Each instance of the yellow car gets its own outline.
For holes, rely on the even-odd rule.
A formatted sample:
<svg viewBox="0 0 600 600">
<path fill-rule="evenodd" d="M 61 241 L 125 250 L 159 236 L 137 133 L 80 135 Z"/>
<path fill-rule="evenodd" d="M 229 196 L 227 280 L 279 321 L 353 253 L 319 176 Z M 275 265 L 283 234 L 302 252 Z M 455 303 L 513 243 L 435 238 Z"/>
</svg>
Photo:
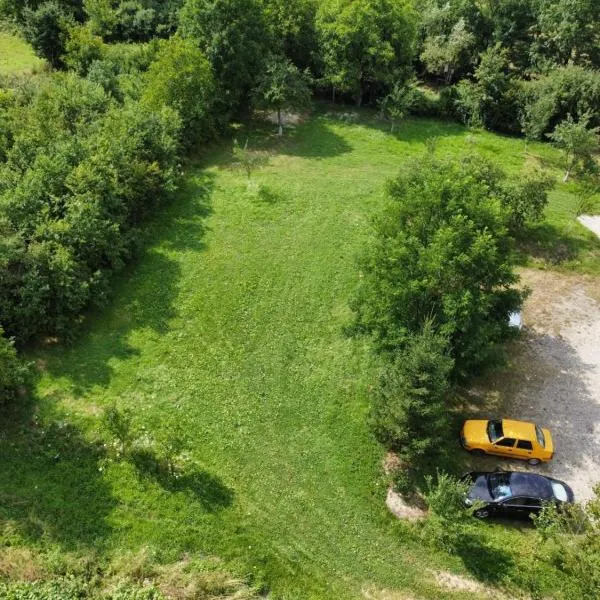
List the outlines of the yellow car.
<svg viewBox="0 0 600 600">
<path fill-rule="evenodd" d="M 460 436 L 462 446 L 474 454 L 493 454 L 505 457 L 525 460 L 533 465 L 549 461 L 553 458 L 554 451 L 552 438 L 550 431 L 532 423 L 513 420 L 505 419 L 501 420 L 465 420 Z"/>
</svg>

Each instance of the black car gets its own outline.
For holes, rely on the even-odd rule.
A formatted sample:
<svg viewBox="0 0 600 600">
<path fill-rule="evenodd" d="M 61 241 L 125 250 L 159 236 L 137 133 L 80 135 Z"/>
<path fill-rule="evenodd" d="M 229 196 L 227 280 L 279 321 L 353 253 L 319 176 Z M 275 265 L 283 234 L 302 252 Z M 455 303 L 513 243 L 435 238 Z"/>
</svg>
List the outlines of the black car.
<svg viewBox="0 0 600 600">
<path fill-rule="evenodd" d="M 465 501 L 466 505 L 471 505 L 478 500 L 486 503 L 473 514 L 481 519 L 490 516 L 517 517 L 527 517 L 540 511 L 544 503 L 552 502 L 557 504 L 574 503 L 574 495 L 572 489 L 564 482 L 537 474 L 524 472 L 511 472 L 498 470 L 494 472 L 470 472 L 461 479 L 473 483 Z"/>
</svg>

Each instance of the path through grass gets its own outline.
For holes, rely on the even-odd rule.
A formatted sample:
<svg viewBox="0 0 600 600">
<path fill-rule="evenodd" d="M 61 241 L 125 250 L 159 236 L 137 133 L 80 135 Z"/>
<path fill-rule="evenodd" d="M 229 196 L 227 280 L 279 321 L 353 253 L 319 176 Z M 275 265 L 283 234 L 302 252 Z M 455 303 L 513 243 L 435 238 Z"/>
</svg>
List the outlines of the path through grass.
<svg viewBox="0 0 600 600">
<path fill-rule="evenodd" d="M 254 573 L 279 598 L 357 598 L 366 589 L 403 589 L 420 598 L 471 597 L 468 593 L 439 590 L 431 571 L 442 567 L 469 573 L 494 584 L 523 576 L 513 554 L 503 553 L 504 535 L 513 543 L 528 532 L 498 532 L 500 543 L 480 546 L 480 556 L 448 556 L 423 548 L 405 525 L 395 522 L 384 509 L 385 484 L 381 475 L 381 452 L 366 426 L 368 390 L 378 370 L 366 344 L 343 335 L 350 318 L 348 300 L 359 278 L 354 258 L 368 238 L 368 220 L 382 206 L 385 183 L 408 157 L 425 151 L 425 138 L 438 135 L 438 152 L 481 151 L 514 172 L 524 162 L 522 141 L 482 133 L 470 145 L 461 126 L 433 121 L 408 121 L 395 136 L 370 122 L 348 125 L 334 118 L 316 117 L 282 141 L 262 140 L 274 152 L 269 164 L 249 181 L 231 166 L 231 143 L 216 146 L 190 170 L 187 187 L 150 229 L 148 251 L 119 280 L 112 305 L 91 318 L 74 346 L 40 351 L 34 355 L 42 371 L 38 387 L 40 424 L 51 418 L 76 425 L 38 433 L 48 447 L 43 453 L 31 447 L 24 433 L 5 436 L 0 441 L 5 467 L 0 474 L 0 490 L 15 501 L 0 509 L 10 526 L 13 541 L 110 557 L 148 545 L 163 561 L 177 560 L 184 551 L 221 556 L 240 573 Z M 153 432 L 174 418 L 185 425 L 194 443 L 182 478 L 168 482 L 139 466 L 105 460 L 106 449 L 90 442 L 99 436 L 99 413 L 113 400 L 134 410 L 136 426 Z M 587 264 L 600 247 L 574 226 L 578 266 Z M 542 145 L 536 151 L 553 160 L 557 156 Z M 563 216 L 570 210 L 557 203 L 554 209 Z"/>
</svg>

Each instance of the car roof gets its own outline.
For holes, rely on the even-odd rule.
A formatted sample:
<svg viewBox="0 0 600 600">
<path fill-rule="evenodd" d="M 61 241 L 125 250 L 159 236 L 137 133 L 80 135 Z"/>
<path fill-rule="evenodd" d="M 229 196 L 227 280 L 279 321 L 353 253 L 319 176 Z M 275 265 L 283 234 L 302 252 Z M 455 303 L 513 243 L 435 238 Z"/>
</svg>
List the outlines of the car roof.
<svg viewBox="0 0 600 600">
<path fill-rule="evenodd" d="M 536 440 L 535 424 L 528 422 L 506 419 L 502 419 L 502 425 L 504 437 L 521 439 L 532 440 Z"/>
<path fill-rule="evenodd" d="M 510 473 L 510 486 L 513 497 L 533 497 L 541 499 L 552 499 L 554 496 L 551 482 L 545 477 L 534 473 L 516 472 Z"/>
</svg>

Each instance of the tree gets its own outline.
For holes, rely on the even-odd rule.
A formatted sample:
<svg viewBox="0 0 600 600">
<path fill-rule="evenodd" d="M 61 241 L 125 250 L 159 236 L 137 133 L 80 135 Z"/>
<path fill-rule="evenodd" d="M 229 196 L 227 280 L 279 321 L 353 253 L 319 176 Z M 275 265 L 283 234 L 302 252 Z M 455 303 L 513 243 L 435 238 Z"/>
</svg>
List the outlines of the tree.
<svg viewBox="0 0 600 600">
<path fill-rule="evenodd" d="M 441 35 L 429 37 L 425 40 L 424 47 L 420 57 L 425 64 L 428 72 L 443 76 L 446 84 L 450 84 L 458 68 L 470 63 L 476 38 L 467 28 L 465 21 L 461 18 L 454 25 L 448 36 Z"/>
<path fill-rule="evenodd" d="M 375 223 L 375 238 L 361 260 L 362 280 L 352 305 L 355 312 L 357 331 L 371 334 L 378 350 L 392 354 L 401 351 L 428 320 L 432 320 L 437 331 L 448 339 L 450 356 L 455 359 L 453 377 L 466 377 L 498 358 L 499 344 L 510 335 L 507 316 L 520 306 L 524 294 L 513 287 L 518 278 L 513 269 L 512 240 L 508 232 L 509 212 L 501 202 L 503 174 L 482 158 L 468 157 L 462 160 L 438 159 L 429 155 L 409 164 L 388 186 L 390 202 Z"/>
<path fill-rule="evenodd" d="M 317 28 L 325 81 L 333 88 L 352 95 L 358 106 L 362 104 L 364 94 L 368 91 L 373 101 L 377 90 L 395 83 L 411 64 L 415 31 L 415 14 L 410 3 L 402 0 L 352 0 L 345 2 L 338 0 L 327 0 L 320 5 L 317 17 Z"/>
<path fill-rule="evenodd" d="M 258 79 L 258 84 L 254 91 L 255 102 L 260 108 L 272 109 L 276 110 L 278 121 L 278 136 L 283 135 L 283 126 L 281 112 L 286 109 L 293 110 L 302 110 L 309 105 L 311 96 L 310 85 L 310 74 L 306 71 L 302 72 L 288 59 L 280 56 L 271 58 L 266 65 L 264 71 Z"/>
<path fill-rule="evenodd" d="M 599 148 L 598 132 L 600 131 L 600 127 L 589 128 L 589 115 L 585 115 L 576 123 L 570 114 L 566 120 L 558 124 L 552 133 L 548 134 L 554 145 L 563 151 L 566 171 L 563 180 L 566 183 L 571 173 L 575 168 L 580 167 L 585 171 L 589 171 L 596 168 L 593 155 Z"/>
<path fill-rule="evenodd" d="M 393 133 L 397 123 L 405 118 L 415 103 L 417 98 L 417 93 L 415 81 L 413 80 L 403 84 L 396 83 L 388 95 L 383 98 L 380 102 L 380 109 L 383 116 L 390 120 L 391 124 L 391 133 Z"/>
<path fill-rule="evenodd" d="M 598 43 L 600 39 L 600 4 L 595 0 L 537 0 L 537 23 L 534 29 L 535 33 L 531 51 L 540 69 L 546 70 L 556 65 L 567 65 L 567 64 L 600 66 L 600 53 Z"/>
<path fill-rule="evenodd" d="M 212 135 L 214 127 L 214 119 L 213 110 L 215 86 L 210 64 L 200 49 L 190 40 L 174 37 L 166 41 L 162 41 L 155 58 L 147 72 L 142 102 L 151 109 L 157 111 L 164 107 L 169 107 L 177 111 L 183 124 L 181 131 L 186 136 L 185 143 L 190 146 L 200 137 L 206 139 Z"/>
<path fill-rule="evenodd" d="M 119 448 L 119 454 L 122 458 L 127 455 L 133 442 L 132 423 L 132 412 L 128 409 L 119 410 L 114 402 L 112 405 L 105 409 L 103 416 L 103 423 L 108 432 L 114 437 L 118 444 Z"/>
<path fill-rule="evenodd" d="M 249 181 L 253 171 L 266 163 L 268 157 L 266 153 L 248 148 L 248 139 L 242 147 L 235 138 L 234 140 L 233 155 L 236 160 L 236 165 L 245 171 L 245 172 Z"/>
<path fill-rule="evenodd" d="M 25 35 L 38 55 L 46 59 L 53 67 L 58 68 L 63 67 L 62 56 L 64 54 L 67 31 L 72 22 L 72 17 L 58 1 L 52 0 L 42 4 L 35 10 L 25 9 Z"/>
<path fill-rule="evenodd" d="M 263 0 L 265 19 L 270 31 L 274 51 L 287 57 L 300 69 L 315 68 L 317 60 L 317 37 L 315 21 L 318 4 L 317 0 L 296 0 L 292 2 L 285 0 Z"/>
<path fill-rule="evenodd" d="M 450 424 L 448 411 L 450 386 L 448 378 L 453 368 L 453 361 L 447 353 L 447 339 L 435 333 L 431 322 L 425 324 L 422 331 L 408 336 L 405 346 L 394 355 L 394 359 L 385 369 L 374 396 L 371 412 L 371 425 L 378 440 L 394 452 L 406 463 L 411 465 L 428 457 L 433 458 L 440 449 L 440 440 L 447 435 Z"/>
<path fill-rule="evenodd" d="M 187 0 L 180 11 L 179 22 L 179 31 L 183 37 L 195 41 L 211 63 L 217 84 L 217 101 L 223 113 L 238 112 L 247 107 L 250 95 L 263 68 L 264 62 L 271 44 L 269 36 L 269 32 L 259 0 Z"/>
</svg>

